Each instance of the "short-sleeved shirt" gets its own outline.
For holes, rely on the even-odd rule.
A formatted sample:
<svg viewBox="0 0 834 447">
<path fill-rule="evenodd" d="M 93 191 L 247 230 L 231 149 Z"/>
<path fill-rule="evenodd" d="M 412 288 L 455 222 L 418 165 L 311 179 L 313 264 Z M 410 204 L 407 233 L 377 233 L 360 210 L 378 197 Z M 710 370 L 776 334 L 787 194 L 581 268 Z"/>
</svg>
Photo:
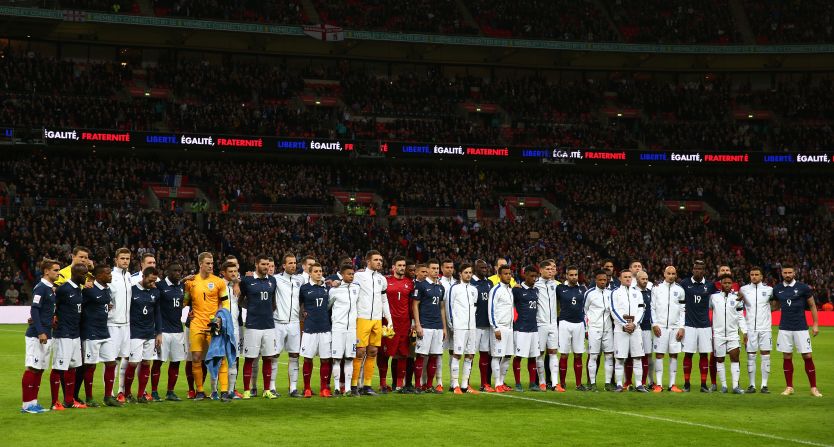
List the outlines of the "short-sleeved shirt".
<svg viewBox="0 0 834 447">
<path fill-rule="evenodd" d="M 165 279 L 156 283 L 156 286 L 159 291 L 159 311 L 158 320 L 159 331 L 163 333 L 183 333 L 182 314 L 184 306 L 184 289 L 182 285 L 172 283 L 167 277 Z"/>
<path fill-rule="evenodd" d="M 443 329 L 442 315 L 441 311 L 445 294 L 445 289 L 440 283 L 432 283 L 428 279 L 419 282 L 415 285 L 414 300 L 419 302 L 418 306 L 421 326 L 426 329 Z"/>
<path fill-rule="evenodd" d="M 514 330 L 520 332 L 537 332 L 538 328 L 537 322 L 538 300 L 538 290 L 534 287 L 528 287 L 523 283 L 521 287 L 517 287 L 512 289 L 514 304 L 518 317 L 514 324 Z"/>
<path fill-rule="evenodd" d="M 190 328 L 192 332 L 198 332 L 208 330 L 208 326 L 212 316 L 216 314 L 217 310 L 222 307 L 230 310 L 230 305 L 228 301 L 228 294 L 225 282 L 220 278 L 212 274 L 205 278 L 198 274 L 196 277 L 186 283 L 185 288 L 185 292 L 188 296 L 190 306 L 192 310 L 193 316 L 190 323 Z"/>
<path fill-rule="evenodd" d="M 392 275 L 386 277 L 387 283 L 387 287 L 386 292 L 391 315 L 394 322 L 401 323 L 405 325 L 409 325 L 411 320 L 411 300 L 414 288 L 414 282 L 409 278 L 396 278 Z"/>
<path fill-rule="evenodd" d="M 58 320 L 58 324 L 53 335 L 56 338 L 80 338 L 80 324 L 82 308 L 82 289 L 70 279 L 56 290 L 56 309 L 55 314 Z"/>
<path fill-rule="evenodd" d="M 779 329 L 789 331 L 803 331 L 808 329 L 805 313 L 807 306 L 807 300 L 812 297 L 812 291 L 808 285 L 794 280 L 791 284 L 779 283 L 773 289 L 773 297 L 779 300 L 781 309 L 781 317 Z"/>
<path fill-rule="evenodd" d="M 242 297 L 245 297 L 247 313 L 245 324 L 245 328 L 264 330 L 269 329 L 273 329 L 275 325 L 273 317 L 273 307 L 277 286 L 277 282 L 274 276 L 269 275 L 265 278 L 253 277 L 242 277 L 239 285 Z"/>
<path fill-rule="evenodd" d="M 475 286 L 478 292 L 478 299 L 476 303 L 476 327 L 490 327 L 489 317 L 488 313 L 489 293 L 492 287 L 492 282 L 487 278 L 475 280 L 473 276 L 471 284 Z"/>
<path fill-rule="evenodd" d="M 323 333 L 331 331 L 331 322 L 329 312 L 329 297 L 327 289 L 324 285 L 319 285 L 311 282 L 302 285 L 299 291 L 299 296 L 300 304 L 304 306 L 304 333 Z"/>
<path fill-rule="evenodd" d="M 560 306 L 560 310 L 558 314 L 557 321 L 564 321 L 572 323 L 580 323 L 584 322 L 584 296 L 586 288 L 581 285 L 570 286 L 567 282 L 556 286 L 556 295 Z"/>
<path fill-rule="evenodd" d="M 156 314 L 158 307 L 160 293 L 158 288 L 145 289 L 140 285 L 134 285 L 131 292 L 132 296 L 130 308 L 130 335 L 131 339 L 141 339 L 146 340 L 154 338 L 157 332 L 156 323 Z"/>
<path fill-rule="evenodd" d="M 41 333 L 45 333 L 50 339 L 52 336 L 52 323 L 55 312 L 56 303 L 55 300 L 55 294 L 52 285 L 42 279 L 33 289 L 33 298 L 31 307 L 37 309 L 39 314 L 39 321 L 30 323 L 24 336 L 37 338 Z"/>
<path fill-rule="evenodd" d="M 704 278 L 699 282 L 695 281 L 694 278 L 685 278 L 680 284 L 685 293 L 685 327 L 706 328 L 711 327 L 709 316 L 709 297 L 714 291 L 714 286 Z"/>
<path fill-rule="evenodd" d="M 82 296 L 82 319 L 81 338 L 84 340 L 99 340 L 106 339 L 110 337 L 107 325 L 109 308 L 108 307 L 111 301 L 110 289 L 100 284 L 96 281 L 92 288 L 83 289 Z"/>
</svg>

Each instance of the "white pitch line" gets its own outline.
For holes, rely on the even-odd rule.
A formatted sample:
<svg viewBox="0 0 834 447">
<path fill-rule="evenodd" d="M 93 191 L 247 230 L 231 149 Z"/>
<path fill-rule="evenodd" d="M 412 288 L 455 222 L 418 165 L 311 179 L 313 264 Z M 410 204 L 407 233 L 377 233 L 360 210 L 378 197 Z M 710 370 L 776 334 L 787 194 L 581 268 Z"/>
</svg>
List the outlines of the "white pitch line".
<svg viewBox="0 0 834 447">
<path fill-rule="evenodd" d="M 821 447 L 834 447 L 832 445 L 792 438 L 788 438 L 770 434 L 730 428 L 687 421 L 662 417 L 595 407 L 565 403 L 561 402 L 540 399 L 515 396 L 505 394 L 483 393 L 489 396 L 493 396 L 530 401 L 535 402 L 566 407 L 600 412 L 640 418 L 664 422 L 698 427 L 735 433 L 744 435 L 753 436 L 774 440 Z"/>
</svg>

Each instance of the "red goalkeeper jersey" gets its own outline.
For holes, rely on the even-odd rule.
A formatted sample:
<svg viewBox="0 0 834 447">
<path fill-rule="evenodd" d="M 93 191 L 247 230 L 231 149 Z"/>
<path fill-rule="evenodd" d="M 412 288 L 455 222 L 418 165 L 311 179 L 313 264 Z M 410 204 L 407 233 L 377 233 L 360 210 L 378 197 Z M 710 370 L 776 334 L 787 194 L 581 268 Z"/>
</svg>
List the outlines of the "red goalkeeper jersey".
<svg viewBox="0 0 834 447">
<path fill-rule="evenodd" d="M 414 284 L 412 280 L 408 278 L 397 279 L 392 274 L 387 277 L 387 297 L 390 310 L 394 324 L 410 324 L 411 320 L 411 301 L 414 289 Z"/>
</svg>

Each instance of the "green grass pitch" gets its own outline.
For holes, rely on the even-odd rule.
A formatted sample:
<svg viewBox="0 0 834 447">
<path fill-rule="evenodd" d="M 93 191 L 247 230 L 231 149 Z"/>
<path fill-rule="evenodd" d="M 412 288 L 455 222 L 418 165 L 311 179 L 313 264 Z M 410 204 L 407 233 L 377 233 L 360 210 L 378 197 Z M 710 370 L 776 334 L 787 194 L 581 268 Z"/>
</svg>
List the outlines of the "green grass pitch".
<svg viewBox="0 0 834 447">
<path fill-rule="evenodd" d="M 509 393 L 505 395 L 396 395 L 357 398 L 252 400 L 227 403 L 204 401 L 165 402 L 116 408 L 73 410 L 36 415 L 19 414 L 20 388 L 24 351 L 24 325 L 0 325 L 0 426 L 5 427 L 0 446 L 77 445 L 96 446 L 115 445 L 299 445 L 426 445 L 630 445 L 697 446 L 834 445 L 834 329 L 825 327 L 813 341 L 819 388 L 826 397 L 811 398 L 801 358 L 794 355 L 796 395 L 789 397 L 778 395 L 784 388 L 781 354 L 773 353 L 770 395 L 691 394 L 581 393 L 570 389 L 565 393 Z M 287 395 L 286 356 L 280 357 L 278 391 Z M 40 402 L 45 406 L 49 401 L 48 372 L 41 383 Z M 94 392 L 100 401 L 103 389 L 99 367 Z M 177 392 L 183 398 L 186 394 L 185 375 L 181 372 Z M 748 386 L 744 356 L 742 352 L 742 386 Z M 163 367 L 160 384 L 164 388 L 167 367 Z M 313 386 L 317 392 L 318 376 L 314 370 Z M 477 384 L 477 363 L 471 379 Z M 526 368 L 523 364 L 522 379 L 526 387 Z M 574 383 L 572 369 L 566 382 Z M 696 384 L 699 376 L 696 369 L 692 378 Z M 443 372 L 447 386 L 450 372 Z"/>
</svg>

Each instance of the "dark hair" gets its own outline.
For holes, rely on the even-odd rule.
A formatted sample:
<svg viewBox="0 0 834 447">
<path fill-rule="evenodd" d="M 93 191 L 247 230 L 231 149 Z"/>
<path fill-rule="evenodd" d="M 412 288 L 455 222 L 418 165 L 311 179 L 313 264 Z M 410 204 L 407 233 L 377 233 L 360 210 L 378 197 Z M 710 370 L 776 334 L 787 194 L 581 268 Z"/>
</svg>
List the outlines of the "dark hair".
<svg viewBox="0 0 834 447">
<path fill-rule="evenodd" d="M 106 264 L 98 264 L 93 267 L 92 272 L 93 276 L 96 276 L 106 269 L 107 269 L 111 268 Z"/>
<path fill-rule="evenodd" d="M 426 263 L 427 268 L 429 265 L 436 264 L 437 264 L 439 267 L 440 263 L 436 258 L 430 258 Z"/>
<path fill-rule="evenodd" d="M 705 261 L 698 259 L 699 260 L 695 260 L 693 264 L 695 266 L 704 266 L 706 265 Z"/>
<path fill-rule="evenodd" d="M 392 265 L 396 264 L 396 263 L 401 261 L 406 262 L 407 265 L 406 258 L 403 256 L 395 256 L 392 260 Z"/>
<path fill-rule="evenodd" d="M 459 272 L 463 272 L 465 269 L 474 267 L 471 264 L 467 263 L 461 263 L 458 269 Z"/>
<path fill-rule="evenodd" d="M 761 274 L 763 274 L 763 272 L 762 268 L 757 266 L 754 266 L 750 268 L 750 272 L 757 271 Z"/>
<path fill-rule="evenodd" d="M 340 266 L 339 271 L 340 273 L 344 273 L 347 270 L 355 270 L 354 265 L 352 264 L 345 263 Z"/>
<path fill-rule="evenodd" d="M 158 271 L 156 267 L 146 267 L 143 271 L 143 276 L 146 277 L 152 275 L 158 276 Z"/>
<path fill-rule="evenodd" d="M 569 271 L 574 270 L 578 272 L 578 267 L 574 265 L 570 265 L 566 267 L 565 270 L 566 274 Z"/>
<path fill-rule="evenodd" d="M 604 270 L 602 269 L 598 269 L 594 271 L 594 277 L 601 275 L 605 275 L 607 278 L 607 272 Z"/>
<path fill-rule="evenodd" d="M 782 270 L 787 269 L 793 269 L 795 270 L 794 266 L 790 263 L 785 263 L 781 265 L 781 268 Z"/>
<path fill-rule="evenodd" d="M 45 258 L 40 262 L 39 266 L 42 272 L 51 269 L 53 265 L 59 265 L 60 268 L 60 264 L 57 260 Z"/>
<path fill-rule="evenodd" d="M 446 264 L 450 263 L 454 265 L 454 261 L 453 261 L 450 259 L 446 258 L 440 263 L 442 264 Z"/>
<path fill-rule="evenodd" d="M 525 274 L 532 272 L 537 273 L 539 273 L 539 268 L 534 265 L 531 264 L 524 267 Z"/>
<path fill-rule="evenodd" d="M 510 266 L 507 264 L 504 265 L 498 268 L 498 273 L 500 274 L 502 270 L 511 270 Z"/>
<path fill-rule="evenodd" d="M 731 274 L 724 274 L 719 277 L 719 281 L 723 281 L 724 279 L 728 279 L 732 280 L 733 278 Z"/>
<path fill-rule="evenodd" d="M 172 262 L 166 266 L 166 271 L 170 271 L 171 270 L 175 267 L 180 267 L 182 270 L 182 265 L 178 262 L 174 261 L 176 262 Z"/>
<path fill-rule="evenodd" d="M 635 263 L 640 263 L 642 267 L 642 262 L 638 259 L 634 258 L 629 261 L 629 267 Z"/>
<path fill-rule="evenodd" d="M 231 267 L 238 267 L 238 264 L 234 262 L 226 260 L 221 266 L 221 270 L 224 271 L 225 271 Z"/>
<path fill-rule="evenodd" d="M 628 269 L 624 269 L 619 272 L 619 276 L 621 276 L 625 273 L 629 273 L 630 275 L 631 271 Z"/>
<path fill-rule="evenodd" d="M 262 260 L 270 261 L 272 259 L 267 256 L 263 254 L 261 254 L 256 256 L 256 264 L 260 262 Z"/>
<path fill-rule="evenodd" d="M 556 263 L 549 259 L 547 259 L 539 262 L 539 267 L 541 268 L 545 268 L 556 264 Z"/>
<path fill-rule="evenodd" d="M 72 255 L 75 256 L 79 254 L 77 253 L 84 252 L 88 254 L 88 255 L 92 254 L 92 251 L 88 248 L 84 246 L 75 246 L 72 251 Z"/>
</svg>

